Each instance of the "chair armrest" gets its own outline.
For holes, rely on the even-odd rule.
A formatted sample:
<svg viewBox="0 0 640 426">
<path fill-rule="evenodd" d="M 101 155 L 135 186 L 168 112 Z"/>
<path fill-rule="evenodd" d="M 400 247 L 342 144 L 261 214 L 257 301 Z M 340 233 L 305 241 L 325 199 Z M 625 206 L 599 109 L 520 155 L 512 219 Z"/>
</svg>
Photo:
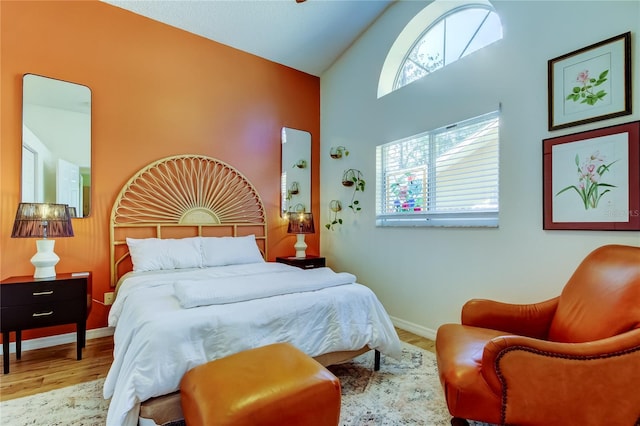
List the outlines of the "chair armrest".
<svg viewBox="0 0 640 426">
<path fill-rule="evenodd" d="M 583 424 L 578 420 L 588 414 L 595 418 L 604 418 L 603 409 L 612 422 L 607 424 L 632 424 L 639 417 L 640 395 L 636 387 L 640 380 L 640 328 L 613 337 L 585 343 L 558 343 L 520 336 L 501 336 L 493 339 L 485 345 L 482 363 L 482 374 L 491 389 L 498 395 L 502 395 L 503 407 L 503 424 L 522 424 L 527 421 L 533 424 Z M 560 414 L 567 417 L 564 422 L 556 417 Z M 585 414 L 585 410 L 599 410 L 598 412 Z M 532 414 L 538 419 L 531 419 Z"/>
<path fill-rule="evenodd" d="M 547 337 L 549 328 L 558 303 L 558 297 L 543 302 L 532 304 L 512 304 L 483 299 L 472 299 L 465 304 L 462 309 L 462 324 L 466 325 L 503 331 L 514 334 L 543 339 Z"/>
</svg>

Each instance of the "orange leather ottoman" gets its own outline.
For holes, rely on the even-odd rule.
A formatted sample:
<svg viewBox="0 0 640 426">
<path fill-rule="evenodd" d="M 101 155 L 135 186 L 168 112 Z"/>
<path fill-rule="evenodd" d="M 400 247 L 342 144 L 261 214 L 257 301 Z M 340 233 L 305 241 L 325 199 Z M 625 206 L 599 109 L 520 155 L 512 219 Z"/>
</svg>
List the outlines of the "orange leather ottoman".
<svg viewBox="0 0 640 426">
<path fill-rule="evenodd" d="M 198 366 L 187 372 L 180 383 L 181 403 L 187 426 L 213 425 L 254 426 L 296 425 L 313 426 L 338 425 L 340 415 L 341 391 L 339 380 L 319 363 L 288 343 L 278 343 L 245 351 Z"/>
</svg>

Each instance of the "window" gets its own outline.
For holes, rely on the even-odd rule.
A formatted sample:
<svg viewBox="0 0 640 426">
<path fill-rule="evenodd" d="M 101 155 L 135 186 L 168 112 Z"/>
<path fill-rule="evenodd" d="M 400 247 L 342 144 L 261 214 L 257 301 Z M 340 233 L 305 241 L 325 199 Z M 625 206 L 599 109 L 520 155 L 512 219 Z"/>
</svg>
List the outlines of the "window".
<svg viewBox="0 0 640 426">
<path fill-rule="evenodd" d="M 453 62 L 502 38 L 501 24 L 497 14 L 491 9 L 481 6 L 468 6 L 453 10 L 428 27 L 419 39 L 415 42 L 403 63 L 399 71 L 394 84 L 394 90 L 421 78 L 428 74 Z"/>
<path fill-rule="evenodd" d="M 497 227 L 499 207 L 498 199 L 499 115 L 498 111 L 401 140 L 378 146 L 376 150 L 376 169 L 377 177 L 376 200 L 376 217 L 378 226 L 482 226 Z"/>
<path fill-rule="evenodd" d="M 485 0 L 473 0 L 467 3 L 436 0 L 428 5 L 409 22 L 395 41 L 388 54 L 382 69 L 378 89 L 378 98 L 396 90 L 495 42 L 502 39 L 502 26 L 498 15 L 491 4 Z"/>
</svg>

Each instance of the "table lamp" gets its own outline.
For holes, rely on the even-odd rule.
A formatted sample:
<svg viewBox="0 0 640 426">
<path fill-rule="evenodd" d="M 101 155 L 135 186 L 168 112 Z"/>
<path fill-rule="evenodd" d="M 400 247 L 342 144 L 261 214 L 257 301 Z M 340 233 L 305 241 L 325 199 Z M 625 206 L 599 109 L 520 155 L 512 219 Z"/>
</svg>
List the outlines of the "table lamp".
<svg viewBox="0 0 640 426">
<path fill-rule="evenodd" d="M 60 258 L 54 253 L 55 240 L 47 238 L 70 237 L 74 235 L 68 206 L 64 204 L 32 203 L 20 203 L 17 210 L 11 238 L 40 238 L 36 241 L 37 253 L 30 259 L 35 268 L 34 278 L 48 278 L 56 276 L 55 267 Z"/>
<path fill-rule="evenodd" d="M 306 234 L 310 234 L 315 233 L 315 231 L 312 213 L 299 212 L 301 213 L 291 213 L 289 216 L 288 233 L 292 234 L 296 234 L 296 242 L 294 246 L 296 253 L 296 258 L 306 258 L 306 251 L 307 245 L 304 240 Z"/>
</svg>

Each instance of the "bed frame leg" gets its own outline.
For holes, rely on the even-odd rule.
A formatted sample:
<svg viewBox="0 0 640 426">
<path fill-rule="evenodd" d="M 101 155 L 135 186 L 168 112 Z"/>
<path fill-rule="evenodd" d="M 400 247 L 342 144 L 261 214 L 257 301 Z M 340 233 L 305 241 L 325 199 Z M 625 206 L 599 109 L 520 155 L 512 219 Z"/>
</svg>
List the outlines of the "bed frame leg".
<svg viewBox="0 0 640 426">
<path fill-rule="evenodd" d="M 374 350 L 374 371 L 379 371 L 380 369 L 380 353 L 378 350 Z"/>
</svg>

